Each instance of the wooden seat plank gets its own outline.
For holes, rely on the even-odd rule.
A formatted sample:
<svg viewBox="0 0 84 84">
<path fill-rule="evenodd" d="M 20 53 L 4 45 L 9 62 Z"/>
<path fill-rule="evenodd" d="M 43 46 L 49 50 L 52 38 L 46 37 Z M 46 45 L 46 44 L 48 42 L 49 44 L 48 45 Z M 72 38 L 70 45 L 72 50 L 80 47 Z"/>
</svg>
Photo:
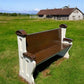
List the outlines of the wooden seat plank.
<svg viewBox="0 0 84 84">
<path fill-rule="evenodd" d="M 41 62 L 45 61 L 49 58 L 55 55 L 64 49 L 70 46 L 71 45 L 64 45 L 63 43 L 62 47 L 59 43 L 58 45 L 54 45 L 49 47 L 49 48 L 44 49 L 36 53 L 35 52 L 36 59 L 35 59 L 37 64 L 39 64 Z"/>
</svg>

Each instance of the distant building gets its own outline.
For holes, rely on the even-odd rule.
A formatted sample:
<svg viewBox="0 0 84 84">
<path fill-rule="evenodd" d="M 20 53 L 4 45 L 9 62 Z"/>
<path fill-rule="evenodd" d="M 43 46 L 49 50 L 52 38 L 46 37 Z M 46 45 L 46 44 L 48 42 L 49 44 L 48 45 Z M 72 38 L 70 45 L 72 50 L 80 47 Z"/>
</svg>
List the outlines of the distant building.
<svg viewBox="0 0 84 84">
<path fill-rule="evenodd" d="M 83 20 L 83 16 L 84 18 L 83 13 L 82 11 L 81 11 L 77 8 L 63 8 L 59 9 L 52 9 L 40 10 L 37 15 L 41 18 L 50 18 L 58 20 Z"/>
</svg>

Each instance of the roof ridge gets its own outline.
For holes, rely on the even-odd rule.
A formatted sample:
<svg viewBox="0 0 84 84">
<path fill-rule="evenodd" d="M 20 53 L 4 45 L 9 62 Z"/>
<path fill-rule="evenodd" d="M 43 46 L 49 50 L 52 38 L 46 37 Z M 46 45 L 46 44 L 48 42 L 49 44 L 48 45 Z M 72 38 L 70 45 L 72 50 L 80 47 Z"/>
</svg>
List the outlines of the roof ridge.
<svg viewBox="0 0 84 84">
<path fill-rule="evenodd" d="M 74 8 L 55 8 L 53 9 L 41 9 L 44 10 L 50 10 L 61 9 L 76 9 Z"/>
</svg>

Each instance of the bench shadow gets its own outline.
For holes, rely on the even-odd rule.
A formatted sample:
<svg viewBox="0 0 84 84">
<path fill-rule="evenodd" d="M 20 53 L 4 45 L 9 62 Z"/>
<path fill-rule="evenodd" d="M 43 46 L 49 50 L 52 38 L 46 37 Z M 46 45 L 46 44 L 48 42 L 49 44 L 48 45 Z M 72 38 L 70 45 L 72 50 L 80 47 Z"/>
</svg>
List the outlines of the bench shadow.
<svg viewBox="0 0 84 84">
<path fill-rule="evenodd" d="M 34 69 L 33 75 L 34 79 L 36 79 L 39 73 L 40 72 L 41 72 L 47 68 L 54 62 L 63 57 L 61 56 L 56 55 L 56 56 L 53 57 L 42 63 L 36 66 L 35 71 Z"/>
</svg>

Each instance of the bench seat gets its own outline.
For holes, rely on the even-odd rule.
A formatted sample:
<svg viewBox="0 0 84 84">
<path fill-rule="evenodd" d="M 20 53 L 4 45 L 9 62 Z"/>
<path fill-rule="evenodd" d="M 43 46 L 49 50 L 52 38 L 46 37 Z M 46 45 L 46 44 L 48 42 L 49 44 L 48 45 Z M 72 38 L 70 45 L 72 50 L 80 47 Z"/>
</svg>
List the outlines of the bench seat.
<svg viewBox="0 0 84 84">
<path fill-rule="evenodd" d="M 70 46 L 71 45 L 63 45 L 63 47 L 60 46 L 62 45 L 55 45 L 51 46 L 48 48 L 42 50 L 36 53 L 35 52 L 36 59 L 35 59 L 37 64 L 41 63 L 39 62 L 44 62 L 45 61 L 51 57 L 55 55 L 64 49 Z"/>
<path fill-rule="evenodd" d="M 36 64 L 39 64 L 47 60 L 53 56 L 58 54 L 56 53 L 58 53 L 66 48 L 72 46 L 70 44 L 66 45 L 67 44 L 61 44 L 59 40 L 58 42 L 54 42 L 56 43 L 46 48 L 34 53 L 30 53 L 32 54 L 31 57 L 33 54 L 34 58 L 35 62 L 36 60 Z M 28 53 L 27 53 L 23 55 L 27 56 L 25 57 L 29 57 Z"/>
</svg>

